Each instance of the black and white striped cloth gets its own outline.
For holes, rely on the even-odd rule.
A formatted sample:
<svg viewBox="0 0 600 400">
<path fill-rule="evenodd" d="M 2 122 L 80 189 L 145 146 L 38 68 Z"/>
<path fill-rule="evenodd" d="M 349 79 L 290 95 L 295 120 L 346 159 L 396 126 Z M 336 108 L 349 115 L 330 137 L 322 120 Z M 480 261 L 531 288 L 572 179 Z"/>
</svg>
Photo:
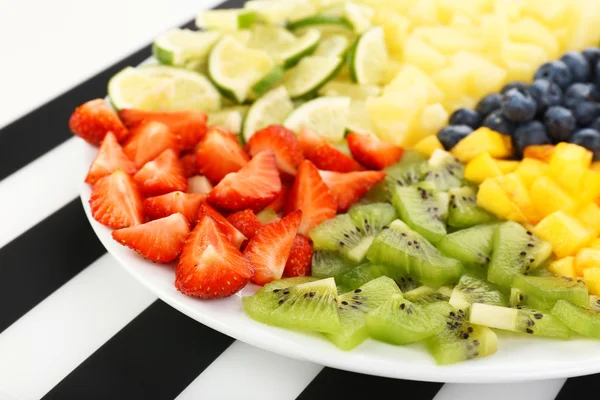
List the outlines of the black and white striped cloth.
<svg viewBox="0 0 600 400">
<path fill-rule="evenodd" d="M 490 400 L 568 400 L 594 392 L 600 383 L 600 375 L 577 378 L 509 384 L 479 385 L 431 383 L 397 380 L 357 374 L 323 367 L 309 362 L 290 359 L 252 347 L 206 327 L 171 308 L 131 278 L 103 248 L 88 223 L 78 196 L 79 175 L 75 166 L 79 156 L 77 139 L 68 132 L 67 121 L 74 107 L 90 99 L 105 96 L 108 79 L 123 67 L 140 63 L 150 55 L 150 47 L 146 47 L 0 130 L 0 322 L 0 400 L 59 399 L 217 399 L 306 400 L 335 398 L 356 399 L 394 394 L 415 400 L 485 399 Z M 239 6 L 243 1 L 224 2 L 222 8 Z"/>
</svg>

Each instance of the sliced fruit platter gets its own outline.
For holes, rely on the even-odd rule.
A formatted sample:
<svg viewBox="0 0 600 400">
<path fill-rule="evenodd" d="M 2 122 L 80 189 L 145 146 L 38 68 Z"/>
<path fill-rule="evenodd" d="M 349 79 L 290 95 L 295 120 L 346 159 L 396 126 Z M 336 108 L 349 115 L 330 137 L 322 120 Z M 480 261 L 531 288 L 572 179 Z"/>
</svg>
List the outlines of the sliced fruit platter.
<svg viewBox="0 0 600 400">
<path fill-rule="evenodd" d="M 285 2 L 254 0 L 241 9 L 204 11 L 195 20 L 201 31 L 175 30 L 163 34 L 153 43 L 154 63 L 121 71 L 108 82 L 108 99 L 94 99 L 76 108 L 68 124 L 74 134 L 86 140 L 86 174 L 82 195 L 92 223 L 104 244 L 135 275 L 184 313 L 203 316 L 202 322 L 254 344 L 302 358 L 302 349 L 289 350 L 290 340 L 320 349 L 309 358 L 326 364 L 389 376 L 423 379 L 422 368 L 480 359 L 476 363 L 499 359 L 496 380 L 541 378 L 536 372 L 510 374 L 514 355 L 530 353 L 533 370 L 555 368 L 546 378 L 597 371 L 600 359 L 590 356 L 587 338 L 600 339 L 600 47 L 600 6 L 592 2 L 486 1 L 452 2 L 440 0 L 414 2 L 294 0 Z M 440 378 L 466 382 L 461 370 L 479 376 L 476 368 L 454 366 L 456 372 L 441 372 Z M 408 359 L 412 365 L 390 372 L 391 356 Z M 371 354 L 370 366 L 354 366 L 354 352 Z M 570 365 L 559 354 L 566 349 L 577 356 Z M 503 345 L 511 356 L 502 357 Z"/>
</svg>

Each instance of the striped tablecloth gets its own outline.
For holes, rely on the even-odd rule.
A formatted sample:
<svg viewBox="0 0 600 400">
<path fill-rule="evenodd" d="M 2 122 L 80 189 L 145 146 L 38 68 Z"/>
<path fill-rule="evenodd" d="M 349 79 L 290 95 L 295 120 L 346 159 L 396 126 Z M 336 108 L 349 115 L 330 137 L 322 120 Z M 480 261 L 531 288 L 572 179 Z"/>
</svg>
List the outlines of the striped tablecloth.
<svg viewBox="0 0 600 400">
<path fill-rule="evenodd" d="M 0 400 L 53 399 L 271 399 L 368 399 L 392 395 L 417 400 L 508 400 L 567 400 L 595 392 L 600 385 L 600 375 L 576 378 L 511 384 L 477 385 L 414 382 L 363 375 L 326 368 L 309 362 L 290 359 L 252 347 L 206 327 L 171 308 L 131 278 L 104 249 L 88 224 L 77 191 L 80 177 L 76 168 L 79 156 L 77 139 L 72 137 L 67 127 L 68 117 L 75 107 L 86 100 L 105 96 L 108 79 L 123 67 L 140 63 L 151 54 L 149 45 L 0 130 Z M 240 0 L 225 3 L 219 7 L 239 7 Z"/>
</svg>

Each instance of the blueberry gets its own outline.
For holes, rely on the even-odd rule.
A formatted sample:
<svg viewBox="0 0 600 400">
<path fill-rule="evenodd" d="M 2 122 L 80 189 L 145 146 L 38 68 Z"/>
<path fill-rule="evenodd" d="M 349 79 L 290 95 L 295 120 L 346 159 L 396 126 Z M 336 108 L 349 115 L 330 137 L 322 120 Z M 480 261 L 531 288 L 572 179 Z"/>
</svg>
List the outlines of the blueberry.
<svg viewBox="0 0 600 400">
<path fill-rule="evenodd" d="M 593 122 L 596 118 L 600 116 L 600 104 L 592 102 L 583 101 L 578 103 L 571 109 L 576 120 L 579 126 L 587 126 Z"/>
<path fill-rule="evenodd" d="M 527 83 L 520 81 L 514 81 L 506 84 L 501 90 L 501 94 L 506 94 L 509 90 L 513 89 L 517 89 L 521 91 L 526 91 L 529 85 Z"/>
<path fill-rule="evenodd" d="M 556 83 L 562 90 L 569 86 L 572 82 L 573 78 L 568 66 L 564 62 L 560 61 L 551 61 L 543 64 L 539 67 L 535 74 L 535 79 L 545 79 Z"/>
<path fill-rule="evenodd" d="M 597 85 L 595 86 L 600 86 L 600 60 L 596 63 L 593 74 L 594 76 L 594 83 Z"/>
<path fill-rule="evenodd" d="M 534 145 L 551 144 L 551 141 L 546 131 L 545 127 L 541 122 L 534 120 L 525 123 L 519 126 L 515 131 L 512 138 L 513 146 L 519 158 L 521 158 L 525 148 L 530 145 Z"/>
<path fill-rule="evenodd" d="M 590 83 L 574 83 L 565 90 L 564 96 L 564 104 L 569 108 L 574 108 L 579 102 L 586 101 L 596 101 L 595 85 Z"/>
<path fill-rule="evenodd" d="M 450 125 L 466 125 L 474 129 L 479 128 L 483 119 L 481 115 L 477 112 L 471 109 L 467 108 L 460 108 L 453 113 L 450 117 L 449 122 Z"/>
<path fill-rule="evenodd" d="M 501 110 L 494 111 L 485 118 L 482 125 L 492 130 L 502 134 L 508 135 L 512 135 L 512 134 L 516 127 L 515 123 L 514 123 L 503 116 Z"/>
<path fill-rule="evenodd" d="M 537 113 L 541 114 L 545 112 L 547 108 L 562 104 L 562 91 L 555 83 L 542 79 L 538 79 L 531 84 L 528 89 L 529 94 L 535 101 L 537 105 Z"/>
<path fill-rule="evenodd" d="M 594 160 L 600 160 L 600 132 L 594 129 L 588 128 L 576 131 L 568 142 L 579 145 L 593 152 L 594 156 Z"/>
<path fill-rule="evenodd" d="M 464 125 L 450 125 L 443 128 L 439 131 L 437 135 L 438 139 L 447 151 L 448 150 L 452 149 L 459 141 L 471 133 L 473 130 L 470 126 Z"/>
<path fill-rule="evenodd" d="M 537 110 L 537 105 L 534 99 L 527 93 L 515 88 L 513 88 L 504 94 L 502 102 L 502 112 L 505 117 L 512 121 L 517 123 L 526 122 L 534 118 Z"/>
<path fill-rule="evenodd" d="M 600 60 L 600 48 L 598 47 L 589 47 L 585 49 L 584 49 L 582 53 L 588 62 L 588 64 L 590 67 L 590 71 L 593 71 L 597 62 Z"/>
<path fill-rule="evenodd" d="M 568 67 L 571 73 L 574 82 L 586 82 L 590 81 L 591 77 L 591 70 L 587 60 L 582 53 L 575 51 L 569 51 L 562 56 L 561 59 Z"/>
<path fill-rule="evenodd" d="M 502 95 L 497 93 L 487 94 L 476 106 L 476 111 L 484 118 L 486 117 L 494 111 L 500 109 L 502 100 Z"/>
<path fill-rule="evenodd" d="M 594 119 L 588 127 L 589 128 L 593 129 L 600 132 L 600 117 L 599 117 L 595 119 Z"/>
<path fill-rule="evenodd" d="M 544 123 L 547 129 L 548 134 L 553 141 L 555 143 L 567 141 L 576 128 L 576 120 L 571 111 L 564 107 L 559 106 L 549 107 L 544 116 Z"/>
</svg>

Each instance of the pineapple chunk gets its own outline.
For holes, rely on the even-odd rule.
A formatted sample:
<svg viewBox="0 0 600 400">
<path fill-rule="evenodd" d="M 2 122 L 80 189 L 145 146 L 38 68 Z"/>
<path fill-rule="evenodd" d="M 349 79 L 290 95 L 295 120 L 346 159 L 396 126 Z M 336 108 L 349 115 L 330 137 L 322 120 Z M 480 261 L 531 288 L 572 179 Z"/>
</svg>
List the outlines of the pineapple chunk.
<svg viewBox="0 0 600 400">
<path fill-rule="evenodd" d="M 429 158 L 433 153 L 436 149 L 444 150 L 443 146 L 438 139 L 436 135 L 431 135 L 424 138 L 417 143 L 414 147 L 415 150 L 419 152 L 425 156 Z"/>
<path fill-rule="evenodd" d="M 535 208 L 528 191 L 518 175 L 515 173 L 511 173 L 506 175 L 494 178 L 505 191 L 510 199 L 513 201 L 526 217 L 527 222 L 534 224 L 538 222 L 541 218 L 536 208 Z"/>
<path fill-rule="evenodd" d="M 539 160 L 532 158 L 524 158 L 519 165 L 515 171 L 520 177 L 526 187 L 530 188 L 535 180 L 546 172 L 548 168 L 547 164 Z"/>
<path fill-rule="evenodd" d="M 507 76 L 507 72 L 492 62 L 486 59 L 481 55 L 476 54 L 465 51 L 461 51 L 452 57 L 451 61 L 453 65 L 460 66 L 468 65 L 472 67 L 470 73 L 468 84 L 468 90 L 469 94 L 479 98 L 484 96 L 489 93 L 499 91 L 503 85 Z"/>
<path fill-rule="evenodd" d="M 551 159 L 553 155 L 555 147 L 554 145 L 532 145 L 525 148 L 523 154 L 525 158 L 531 158 L 539 160 L 548 163 Z"/>
<path fill-rule="evenodd" d="M 596 238 L 590 243 L 588 247 L 594 249 L 600 249 L 600 238 Z"/>
<path fill-rule="evenodd" d="M 541 216 L 544 217 L 556 211 L 562 210 L 570 214 L 575 211 L 577 205 L 576 201 L 572 198 L 555 182 L 551 179 L 545 176 L 540 176 L 533 183 L 530 190 L 532 200 L 534 205 Z"/>
<path fill-rule="evenodd" d="M 439 130 L 446 125 L 449 115 L 445 108 L 439 103 L 427 105 L 423 108 L 420 115 L 417 120 L 417 125 L 413 137 L 415 142 L 419 141 L 428 136 L 436 135 Z"/>
<path fill-rule="evenodd" d="M 584 174 L 582 186 L 578 192 L 578 197 L 580 200 L 581 204 L 585 204 L 589 202 L 596 201 L 600 200 L 600 172 L 593 171 L 588 169 Z"/>
<path fill-rule="evenodd" d="M 569 256 L 564 258 L 554 261 L 549 265 L 548 270 L 557 276 L 563 276 L 572 278 L 577 276 L 576 271 L 574 265 L 574 256 Z"/>
<path fill-rule="evenodd" d="M 495 179 L 487 179 L 480 185 L 477 197 L 477 205 L 483 208 L 501 218 L 524 223 L 528 220 L 523 213 L 515 203 L 510 199 L 508 195 Z"/>
<path fill-rule="evenodd" d="M 455 100 L 460 98 L 466 96 L 469 85 L 470 77 L 472 68 L 469 66 L 462 66 L 450 65 L 452 66 L 447 66 L 433 74 L 432 77 L 435 83 L 446 95 L 446 99 L 451 100 Z"/>
<path fill-rule="evenodd" d="M 588 290 L 591 295 L 600 295 L 600 267 L 595 267 L 584 270 L 583 275 Z"/>
<path fill-rule="evenodd" d="M 502 135 L 485 127 L 481 127 L 470 134 L 458 142 L 457 145 L 452 148 L 451 153 L 461 161 L 464 162 L 468 162 L 472 160 L 478 155 L 483 152 L 488 152 L 491 157 L 498 158 L 509 157 L 512 153 L 512 149 L 507 147 Z"/>
<path fill-rule="evenodd" d="M 544 0 L 528 0 L 523 3 L 523 14 L 535 18 L 545 25 L 553 29 L 571 25 L 574 21 L 575 14 L 574 11 L 575 2 L 571 0 L 554 0 L 550 1 Z"/>
<path fill-rule="evenodd" d="M 586 169 L 590 167 L 593 156 L 592 152 L 578 145 L 564 142 L 561 142 L 555 146 L 550 162 L 550 166 L 551 172 L 555 170 L 558 171 L 568 165 L 574 165 Z"/>
<path fill-rule="evenodd" d="M 409 33 L 410 21 L 408 18 L 400 14 L 385 8 L 377 8 L 372 20 L 373 24 L 382 26 L 384 33 L 386 44 L 390 52 L 394 53 L 398 52 L 402 52 Z"/>
<path fill-rule="evenodd" d="M 590 268 L 600 267 L 600 249 L 584 248 L 578 252 L 575 258 L 575 271 L 578 276 L 583 276 L 584 271 Z"/>
<path fill-rule="evenodd" d="M 412 6 L 407 10 L 407 15 L 414 26 L 429 25 L 439 25 L 440 23 L 438 16 L 437 9 L 436 0 L 421 0 L 412 2 Z"/>
<path fill-rule="evenodd" d="M 439 51 L 445 54 L 454 54 L 462 50 L 477 52 L 481 52 L 483 49 L 483 42 L 480 38 L 466 34 L 456 29 L 449 27 L 439 25 L 441 26 L 429 27 L 423 27 L 415 29 L 414 33 L 425 39 L 429 43 Z"/>
<path fill-rule="evenodd" d="M 486 50 L 492 53 L 499 54 L 505 41 L 509 40 L 509 20 L 507 16 L 503 14 L 490 14 L 482 17 L 481 29 L 482 39 Z"/>
<path fill-rule="evenodd" d="M 576 215 L 576 217 L 584 226 L 593 231 L 596 235 L 600 235 L 600 207 L 595 203 L 591 202 L 581 208 Z"/>
<path fill-rule="evenodd" d="M 560 45 L 558 41 L 551 30 L 535 19 L 528 17 L 522 19 L 511 23 L 509 30 L 510 39 L 516 42 L 533 44 L 539 46 L 545 50 L 549 58 L 554 59 L 559 55 Z"/>
<path fill-rule="evenodd" d="M 568 215 L 561 210 L 547 216 L 535 226 L 534 231 L 539 237 L 551 243 L 555 254 L 559 258 L 567 257 L 574 254 L 580 249 L 586 246 L 594 237 L 593 232 L 581 225 L 578 220 Z"/>
<path fill-rule="evenodd" d="M 432 73 L 441 69 L 447 64 L 447 57 L 419 37 L 412 35 L 404 42 L 404 61 L 408 64 L 412 64 L 427 72 Z"/>
<path fill-rule="evenodd" d="M 501 160 L 495 160 L 498 166 L 504 175 L 515 171 L 519 167 L 520 163 L 519 161 Z"/>
<path fill-rule="evenodd" d="M 534 70 L 545 61 L 549 59 L 547 52 L 541 47 L 537 45 L 528 43 L 518 43 L 509 40 L 503 43 L 500 56 L 503 61 L 507 64 L 513 62 L 523 63 L 532 66 Z"/>
<path fill-rule="evenodd" d="M 499 166 L 497 161 L 492 158 L 488 152 L 482 152 L 470 161 L 468 163 L 465 168 L 465 179 L 479 184 L 488 178 L 494 178 L 503 174 Z"/>
<path fill-rule="evenodd" d="M 384 95 L 406 90 L 409 90 L 415 86 L 422 87 L 426 90 L 427 94 L 426 103 L 430 104 L 440 102 L 444 96 L 442 91 L 438 88 L 432 79 L 424 71 L 413 65 L 407 64 L 402 67 L 394 78 L 384 89 Z"/>
</svg>

